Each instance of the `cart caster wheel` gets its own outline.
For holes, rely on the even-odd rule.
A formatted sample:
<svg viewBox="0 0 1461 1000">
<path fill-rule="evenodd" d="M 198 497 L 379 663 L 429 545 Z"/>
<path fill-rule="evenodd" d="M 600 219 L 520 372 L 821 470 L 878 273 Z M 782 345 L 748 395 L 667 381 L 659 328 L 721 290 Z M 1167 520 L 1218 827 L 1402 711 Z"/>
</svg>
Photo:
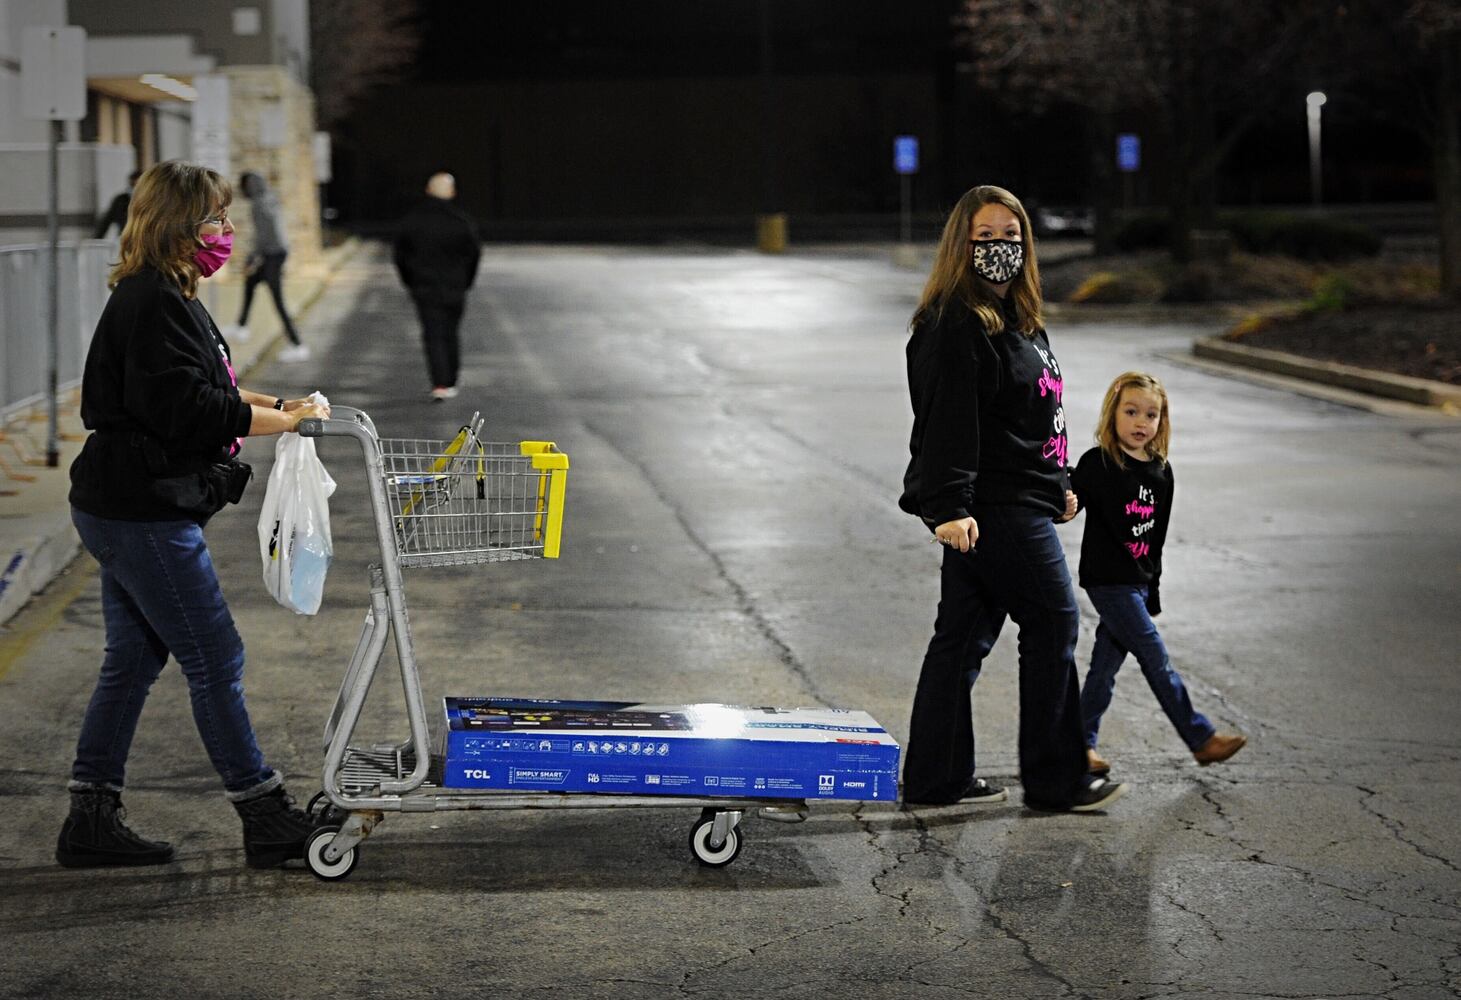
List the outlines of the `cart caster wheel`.
<svg viewBox="0 0 1461 1000">
<path fill-rule="evenodd" d="M 724 842 L 718 845 L 711 844 L 714 817 L 713 813 L 701 817 L 692 828 L 690 836 L 690 846 L 692 853 L 702 866 L 717 868 L 727 866 L 738 856 L 742 843 L 738 827 L 733 827 L 727 833 Z"/>
<path fill-rule="evenodd" d="M 356 847 L 351 848 L 333 862 L 327 861 L 324 856 L 325 849 L 339 830 L 339 826 L 325 826 L 317 829 L 310 837 L 306 844 L 305 859 L 312 873 L 321 880 L 332 881 L 344 879 L 352 872 L 358 860 L 358 851 Z"/>
</svg>

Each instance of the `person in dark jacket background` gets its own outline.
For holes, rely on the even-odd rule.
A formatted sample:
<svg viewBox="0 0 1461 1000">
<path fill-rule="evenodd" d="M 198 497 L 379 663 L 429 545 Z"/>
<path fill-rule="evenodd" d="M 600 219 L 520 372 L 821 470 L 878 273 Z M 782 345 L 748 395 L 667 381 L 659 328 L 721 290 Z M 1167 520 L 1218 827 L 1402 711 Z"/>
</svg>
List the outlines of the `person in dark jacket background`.
<svg viewBox="0 0 1461 1000">
<path fill-rule="evenodd" d="M 113 290 L 94 332 L 84 368 L 80 416 L 91 433 L 70 469 L 72 519 L 82 543 L 98 562 L 107 643 L 100 676 L 82 722 L 70 784 L 71 808 L 58 837 L 56 860 L 65 867 L 162 864 L 174 855 L 169 843 L 146 840 L 125 825 L 121 802 L 127 759 L 146 696 L 171 654 L 187 680 L 195 721 L 205 749 L 243 823 L 246 863 L 267 868 L 301 856 L 313 823 L 286 793 L 281 775 L 264 760 L 250 721 L 243 694 L 244 648 L 218 582 L 202 529 L 215 511 L 241 498 L 250 470 L 236 459 L 244 437 L 294 431 L 302 419 L 329 417 L 328 409 L 301 398 L 291 400 L 238 388 L 226 342 L 196 295 L 198 281 L 218 271 L 232 251 L 231 188 L 219 174 L 200 166 L 168 160 L 145 171 L 136 186 L 111 283 Z"/>
<path fill-rule="evenodd" d="M 981 185 L 963 194 L 946 223 L 929 279 L 910 324 L 907 367 L 914 420 L 900 509 L 920 517 L 944 547 L 938 613 L 915 693 L 903 775 L 903 802 L 909 806 L 1004 801 L 1006 789 L 975 775 L 972 686 L 1007 617 L 1019 626 L 1019 759 L 1025 806 L 1053 811 L 1097 811 L 1123 793 L 1123 785 L 1087 773 L 1075 659 L 1079 609 L 1054 523 L 1074 516 L 1076 498 L 1067 488 L 1063 377 L 1041 324 L 1042 299 L 1029 218 L 1017 198 L 1002 188 Z"/>
<path fill-rule="evenodd" d="M 453 175 L 439 171 L 428 180 L 423 201 L 402 219 L 394 245 L 394 263 L 415 304 L 422 328 L 423 344 L 434 400 L 442 401 L 456 396 L 460 364 L 459 330 L 468 290 L 475 280 L 480 254 L 480 240 L 472 219 L 450 203 L 457 196 Z"/>
<path fill-rule="evenodd" d="M 104 239 L 114 225 L 119 233 L 125 228 L 132 191 L 140 175 L 140 171 L 133 171 L 128 177 L 128 188 L 117 194 L 110 203 L 107 210 L 97 221 L 93 235 L 93 239 Z"/>
</svg>

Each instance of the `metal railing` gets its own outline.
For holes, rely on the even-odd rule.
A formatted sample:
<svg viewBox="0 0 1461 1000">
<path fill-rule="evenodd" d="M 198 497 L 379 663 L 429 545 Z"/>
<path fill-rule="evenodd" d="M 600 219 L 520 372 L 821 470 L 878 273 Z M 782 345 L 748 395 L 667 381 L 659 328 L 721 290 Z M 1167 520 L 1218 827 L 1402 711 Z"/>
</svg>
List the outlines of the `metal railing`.
<svg viewBox="0 0 1461 1000">
<path fill-rule="evenodd" d="M 0 245 L 0 420 L 45 402 L 48 387 L 49 357 L 47 317 L 47 272 L 50 250 L 47 244 Z M 66 392 L 80 384 L 87 349 L 93 332 L 108 297 L 107 274 L 116 254 L 116 243 L 104 239 L 62 243 L 58 252 L 58 392 Z"/>
</svg>

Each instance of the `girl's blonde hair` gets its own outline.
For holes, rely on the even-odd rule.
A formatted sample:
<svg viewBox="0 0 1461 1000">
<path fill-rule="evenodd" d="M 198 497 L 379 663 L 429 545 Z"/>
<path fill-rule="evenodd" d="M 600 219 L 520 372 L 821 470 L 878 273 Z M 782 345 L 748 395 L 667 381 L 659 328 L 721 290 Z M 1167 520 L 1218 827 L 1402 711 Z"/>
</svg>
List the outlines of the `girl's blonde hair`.
<svg viewBox="0 0 1461 1000">
<path fill-rule="evenodd" d="M 1007 208 L 1019 219 L 1025 264 L 1008 291 L 1016 307 L 1017 329 L 1030 338 L 1042 325 L 1042 298 L 1033 231 L 1027 214 L 1021 203 L 1011 192 L 993 185 L 981 185 L 967 191 L 955 205 L 947 220 L 936 252 L 932 270 L 910 323 L 912 327 L 925 320 L 937 321 L 950 301 L 957 298 L 979 317 L 990 334 L 1005 330 L 1005 322 L 999 299 L 990 286 L 973 271 L 970 244 L 972 219 L 984 205 L 998 204 Z"/>
<path fill-rule="evenodd" d="M 137 181 L 130 201 L 127 220 L 120 237 L 120 259 L 110 272 L 108 285 L 113 288 L 123 279 L 149 268 L 156 269 L 176 283 L 186 298 L 194 298 L 201 273 L 193 257 L 202 244 L 197 230 L 203 222 L 229 206 L 232 199 L 232 187 L 222 175 L 205 167 L 174 160 L 158 163 L 144 172 Z"/>
<path fill-rule="evenodd" d="M 1116 377 L 1106 392 L 1101 408 L 1095 439 L 1104 452 L 1121 468 L 1125 468 L 1125 454 L 1116 433 L 1116 417 L 1122 394 L 1128 389 L 1134 389 L 1154 395 L 1160 399 L 1160 423 L 1156 434 L 1146 444 L 1146 453 L 1165 466 L 1170 445 L 1171 427 L 1168 396 L 1161 382 L 1154 376 L 1143 372 L 1129 371 Z"/>
</svg>

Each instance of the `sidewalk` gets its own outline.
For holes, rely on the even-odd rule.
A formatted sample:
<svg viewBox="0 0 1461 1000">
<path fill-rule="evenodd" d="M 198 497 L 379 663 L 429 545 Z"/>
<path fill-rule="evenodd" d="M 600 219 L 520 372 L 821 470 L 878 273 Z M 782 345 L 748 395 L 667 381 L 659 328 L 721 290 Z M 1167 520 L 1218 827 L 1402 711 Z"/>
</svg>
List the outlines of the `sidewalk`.
<svg viewBox="0 0 1461 1000">
<path fill-rule="evenodd" d="M 16 422 L 0 431 L 0 543 L 0 630 L 32 597 L 46 587 L 79 553 L 79 545 L 68 514 L 69 467 L 87 435 L 79 416 L 79 392 L 73 391 L 59 400 L 60 461 L 55 469 L 32 463 L 44 460 L 48 430 L 45 408 L 32 412 L 29 422 Z M 251 370 L 272 356 L 283 340 L 281 324 L 267 289 L 259 287 L 251 307 L 249 340 L 230 344 L 236 369 L 245 385 Z M 318 276 L 286 279 L 285 300 L 306 344 L 310 342 L 309 311 L 339 267 L 358 251 L 362 244 L 353 238 L 324 252 L 325 263 Z M 242 283 L 204 284 L 200 298 L 221 328 L 236 320 L 242 293 Z"/>
</svg>

